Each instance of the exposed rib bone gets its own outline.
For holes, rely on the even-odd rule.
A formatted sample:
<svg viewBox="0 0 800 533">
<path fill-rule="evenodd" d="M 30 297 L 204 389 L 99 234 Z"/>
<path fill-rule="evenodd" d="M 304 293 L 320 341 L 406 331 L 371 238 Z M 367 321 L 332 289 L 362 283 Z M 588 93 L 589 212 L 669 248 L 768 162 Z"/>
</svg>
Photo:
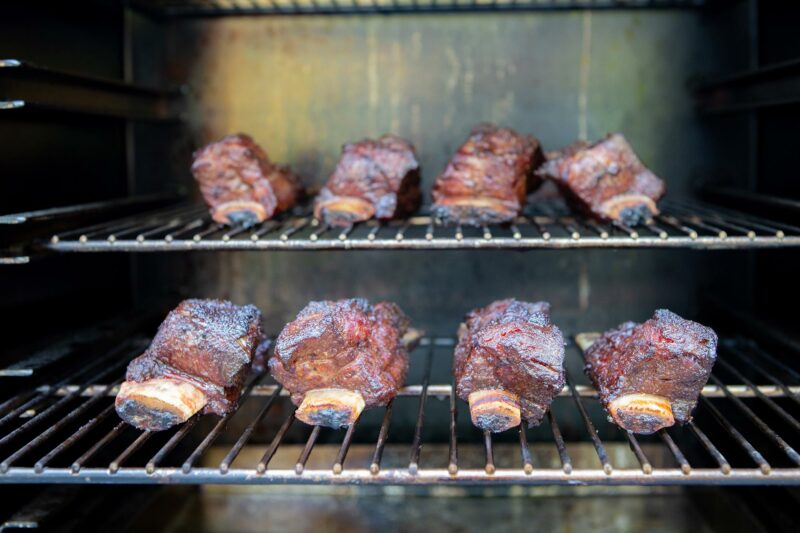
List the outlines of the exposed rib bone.
<svg viewBox="0 0 800 533">
<path fill-rule="evenodd" d="M 512 393 L 503 390 L 494 389 L 471 392 L 468 397 L 471 418 L 474 425 L 482 429 L 494 432 L 501 432 L 519 425 L 521 420 L 519 397 Z"/>
<path fill-rule="evenodd" d="M 618 424 L 624 428 L 640 434 L 651 434 L 665 427 L 671 426 L 675 423 L 670 401 L 663 396 L 641 393 L 635 393 L 622 396 L 610 402 L 608 406 L 608 411 Z"/>
<path fill-rule="evenodd" d="M 214 221 L 223 224 L 236 224 L 240 219 L 252 218 L 251 224 L 262 222 L 266 219 L 268 215 L 264 206 L 257 202 L 244 200 L 237 200 L 223 203 L 217 206 L 213 210 L 212 217 Z"/>
<path fill-rule="evenodd" d="M 365 406 L 365 400 L 360 392 L 336 388 L 312 389 L 306 393 L 302 402 L 295 413 L 296 418 L 310 425 L 317 425 L 335 428 L 346 427 L 352 425 L 362 412 Z"/>
<path fill-rule="evenodd" d="M 129 381 L 123 382 L 116 398 L 116 409 L 121 418 L 136 428 L 159 431 L 184 422 L 206 405 L 208 399 L 203 391 L 189 382 L 181 380 L 168 378 L 157 378 L 141 382 L 135 382 Z"/>
<path fill-rule="evenodd" d="M 315 209 L 315 216 L 334 226 L 346 225 L 361 221 L 368 220 L 375 215 L 375 207 L 368 201 L 358 197 L 348 196 L 337 196 L 318 204 Z"/>
</svg>

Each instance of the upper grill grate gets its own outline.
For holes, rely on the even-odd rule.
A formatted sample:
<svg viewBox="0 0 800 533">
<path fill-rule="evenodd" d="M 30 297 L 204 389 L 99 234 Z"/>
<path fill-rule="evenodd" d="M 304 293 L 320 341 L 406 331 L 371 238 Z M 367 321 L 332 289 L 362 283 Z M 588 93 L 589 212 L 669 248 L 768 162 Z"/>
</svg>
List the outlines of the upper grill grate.
<svg viewBox="0 0 800 533">
<path fill-rule="evenodd" d="M 761 248 L 800 246 L 800 228 L 720 208 L 714 208 L 694 202 L 664 202 L 662 213 L 650 224 L 632 228 L 619 224 L 602 223 L 543 204 L 534 204 L 512 224 L 480 227 L 442 226 L 429 216 L 415 216 L 407 220 L 384 223 L 369 221 L 346 228 L 335 228 L 319 223 L 306 213 L 285 215 L 250 228 L 228 228 L 212 222 L 204 206 L 184 206 L 94 225 L 53 235 L 43 246 L 52 251 L 71 252 L 229 250 L 274 250 L 465 249 L 557 249 L 580 248 L 687 248 L 710 249 Z"/>
</svg>

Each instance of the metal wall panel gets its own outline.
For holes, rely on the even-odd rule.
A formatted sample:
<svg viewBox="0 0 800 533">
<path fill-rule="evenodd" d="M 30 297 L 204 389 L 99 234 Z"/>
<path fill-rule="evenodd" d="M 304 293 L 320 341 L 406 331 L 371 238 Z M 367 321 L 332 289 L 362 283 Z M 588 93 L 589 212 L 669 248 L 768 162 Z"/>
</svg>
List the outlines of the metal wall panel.
<svg viewBox="0 0 800 533">
<path fill-rule="evenodd" d="M 609 131 L 624 131 L 644 160 L 667 181 L 672 197 L 686 194 L 693 179 L 706 175 L 714 163 L 705 156 L 708 146 L 686 85 L 690 76 L 711 70 L 719 51 L 706 36 L 702 15 L 694 12 L 636 11 L 493 15 L 484 14 L 370 17 L 233 17 L 178 21 L 169 30 L 167 71 L 177 81 L 188 81 L 192 90 L 191 115 L 193 142 L 199 145 L 235 131 L 250 132 L 276 161 L 292 164 L 314 184 L 321 184 L 334 167 L 342 142 L 391 131 L 411 138 L 420 152 L 426 191 L 474 123 L 492 120 L 537 135 L 547 149 L 557 148 L 583 136 L 594 139 Z M 453 333 L 464 311 L 499 297 L 549 299 L 564 327 L 608 327 L 627 319 L 644 319 L 662 305 L 691 316 L 695 310 L 704 253 L 598 252 L 557 253 L 346 253 L 280 254 L 238 253 L 195 256 L 196 293 L 253 302 L 264 308 L 270 330 L 279 328 L 310 299 L 361 296 L 396 300 L 415 319 L 437 334 Z"/>
</svg>

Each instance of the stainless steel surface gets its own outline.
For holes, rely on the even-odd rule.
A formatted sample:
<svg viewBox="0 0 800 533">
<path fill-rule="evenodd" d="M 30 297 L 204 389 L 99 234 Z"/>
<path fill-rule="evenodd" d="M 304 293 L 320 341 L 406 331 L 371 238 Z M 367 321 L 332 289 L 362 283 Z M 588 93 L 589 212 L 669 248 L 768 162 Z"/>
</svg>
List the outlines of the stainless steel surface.
<svg viewBox="0 0 800 533">
<path fill-rule="evenodd" d="M 517 249 L 624 248 L 752 249 L 800 246 L 800 228 L 694 202 L 665 202 L 663 211 L 652 224 L 631 228 L 618 224 L 600 223 L 564 210 L 558 212 L 543 205 L 534 204 L 510 226 L 474 228 L 444 226 L 426 215 L 413 216 L 409 220 L 384 223 L 372 221 L 357 224 L 345 231 L 318 223 L 307 214 L 280 217 L 251 228 L 227 228 L 213 222 L 203 206 L 192 206 L 118 220 L 54 235 L 43 246 L 49 250 L 59 252 L 139 252 L 209 250 L 261 250 L 284 251 L 319 250 L 390 250 Z"/>
<path fill-rule="evenodd" d="M 458 407 L 464 404 L 452 394 L 452 384 L 431 383 L 432 359 L 452 356 L 453 338 L 425 338 L 412 356 L 412 373 L 420 381 L 408 384 L 385 411 L 370 461 L 359 466 L 348 463 L 348 449 L 358 441 L 357 428 L 333 430 L 296 424 L 304 437 L 295 463 L 270 465 L 280 453 L 296 420 L 284 390 L 268 382 L 270 377 L 257 376 L 247 385 L 240 409 L 224 417 L 196 416 L 182 426 L 163 432 L 141 432 L 117 420 L 111 404 L 123 365 L 137 352 L 144 339 L 134 339 L 99 358 L 97 362 L 67 379 L 78 386 L 58 382 L 5 400 L 0 406 L 3 427 L 0 483 L 273 484 L 346 484 L 615 485 L 800 484 L 800 464 L 790 444 L 800 437 L 791 396 L 800 391 L 796 376 L 782 371 L 783 380 L 773 376 L 781 370 L 772 360 L 761 356 L 752 341 L 725 338 L 712 383 L 705 388 L 697 416 L 687 427 L 673 427 L 652 436 L 632 435 L 609 424 L 601 413 L 596 395 L 582 375 L 572 375 L 542 428 L 514 429 L 508 434 L 487 435 L 470 426 L 471 436 L 457 438 Z M 416 427 L 407 441 L 410 460 L 381 465 L 385 446 L 403 446 L 391 438 L 391 412 L 398 402 L 413 410 L 409 397 L 416 407 Z M 450 415 L 449 443 L 429 442 L 425 428 L 426 411 L 440 411 L 446 401 Z M 497 461 L 495 442 L 517 442 L 517 465 Z M 596 467 L 574 463 L 568 450 L 589 445 L 595 449 Z M 331 440 L 339 442 L 326 469 L 310 459 L 317 446 L 330 447 Z M 253 443 L 253 437 L 261 426 L 276 429 L 270 445 Z M 774 377 L 775 385 L 757 385 L 743 375 L 751 370 Z M 530 450 L 544 447 L 558 452 L 554 463 L 543 464 Z M 619 441 L 628 443 L 634 460 L 620 463 Z M 779 401 L 784 422 L 767 419 L 762 413 L 774 409 Z M 580 362 L 576 345 L 569 345 L 568 361 Z M 216 446 L 216 463 L 208 463 L 214 441 L 227 442 Z M 563 421 L 576 418 L 581 421 L 563 431 Z M 425 450 L 439 447 L 447 452 L 435 457 Z M 742 353 L 741 359 L 728 357 L 732 347 Z M 117 377 L 103 385 L 102 377 Z M 200 444 L 180 447 L 191 440 Z M 241 453 L 247 443 L 252 452 Z M 482 447 L 465 441 L 482 442 Z"/>
</svg>

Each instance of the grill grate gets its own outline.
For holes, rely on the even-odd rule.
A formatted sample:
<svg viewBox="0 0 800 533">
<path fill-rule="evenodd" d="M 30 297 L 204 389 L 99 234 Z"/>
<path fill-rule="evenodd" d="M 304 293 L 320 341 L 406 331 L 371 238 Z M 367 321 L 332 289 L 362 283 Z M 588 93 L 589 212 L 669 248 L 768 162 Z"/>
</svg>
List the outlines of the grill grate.
<svg viewBox="0 0 800 533">
<path fill-rule="evenodd" d="M 44 246 L 53 252 L 135 252 L 213 250 L 273 250 L 464 249 L 555 249 L 578 248 L 685 248 L 714 249 L 792 247 L 800 246 L 800 228 L 724 209 L 691 202 L 664 202 L 662 213 L 652 223 L 633 228 L 620 224 L 600 223 L 571 213 L 554 205 L 536 203 L 512 224 L 480 227 L 443 226 L 429 216 L 415 216 L 407 220 L 384 223 L 369 221 L 342 229 L 320 224 L 307 213 L 283 216 L 250 228 L 230 228 L 214 223 L 203 206 L 183 206 L 94 225 L 53 235 Z"/>
<path fill-rule="evenodd" d="M 303 425 L 296 420 L 285 390 L 262 375 L 248 383 L 240 409 L 225 417 L 196 416 L 177 428 L 155 433 L 139 431 L 118 420 L 112 404 L 124 365 L 146 345 L 146 339 L 134 339 L 114 349 L 65 380 L 9 398 L 0 405 L 0 483 L 220 483 L 249 484 L 270 483 L 441 484 L 600 484 L 605 485 L 800 484 L 800 458 L 794 448 L 800 440 L 800 375 L 746 339 L 723 339 L 713 377 L 705 389 L 694 421 L 684 427 L 669 428 L 651 436 L 639 436 L 618 429 L 605 420 L 594 391 L 581 373 L 568 373 L 568 381 L 541 428 L 512 430 L 498 436 L 473 430 L 472 440 L 483 444 L 459 444 L 459 414 L 468 412 L 463 402 L 452 394 L 453 385 L 432 382 L 433 359 L 452 356 L 454 338 L 424 338 L 412 358 L 412 376 L 421 372 L 421 378 L 404 387 L 383 412 L 382 422 L 375 432 L 370 462 L 356 465 L 346 462 L 359 423 L 346 430 L 310 428 L 293 468 L 272 465 L 279 450 L 289 448 L 287 434 Z M 449 402 L 449 450 L 444 461 L 433 460 L 424 450 L 437 444 L 426 437 L 426 414 L 434 402 Z M 413 437 L 397 444 L 391 436 L 392 416 L 401 401 L 416 412 Z M 327 468 L 307 467 L 322 430 L 341 440 L 334 460 Z M 510 466 L 497 464 L 496 441 L 507 442 L 516 431 L 518 464 Z M 400 466 L 382 464 L 386 447 L 408 446 L 407 462 Z M 576 448 L 588 443 L 593 447 L 596 467 L 585 467 L 574 462 Z M 531 452 L 531 447 L 555 447 L 559 463 L 547 466 Z M 620 441 L 627 443 L 635 459 L 634 467 L 618 463 L 619 454 L 609 452 Z M 265 426 L 279 428 L 266 437 L 267 445 L 253 443 L 253 434 Z M 206 458 L 217 440 L 232 443 L 221 446 L 223 454 L 211 465 Z M 581 362 L 576 345 L 569 345 L 567 368 Z M 238 417 L 240 430 L 233 430 L 232 418 Z M 765 379 L 772 384 L 758 385 L 745 375 L 759 381 Z M 255 449 L 258 455 L 240 453 L 246 449 Z M 473 467 L 477 455 L 483 468 Z"/>
<path fill-rule="evenodd" d="M 590 9 L 602 10 L 626 8 L 631 9 L 699 8 L 705 5 L 705 0 L 515 0 L 480 1 L 476 0 L 234 0 L 137 0 L 131 4 L 141 10 L 167 16 L 275 15 L 330 14 L 368 14 L 478 12 L 539 11 Z"/>
</svg>

